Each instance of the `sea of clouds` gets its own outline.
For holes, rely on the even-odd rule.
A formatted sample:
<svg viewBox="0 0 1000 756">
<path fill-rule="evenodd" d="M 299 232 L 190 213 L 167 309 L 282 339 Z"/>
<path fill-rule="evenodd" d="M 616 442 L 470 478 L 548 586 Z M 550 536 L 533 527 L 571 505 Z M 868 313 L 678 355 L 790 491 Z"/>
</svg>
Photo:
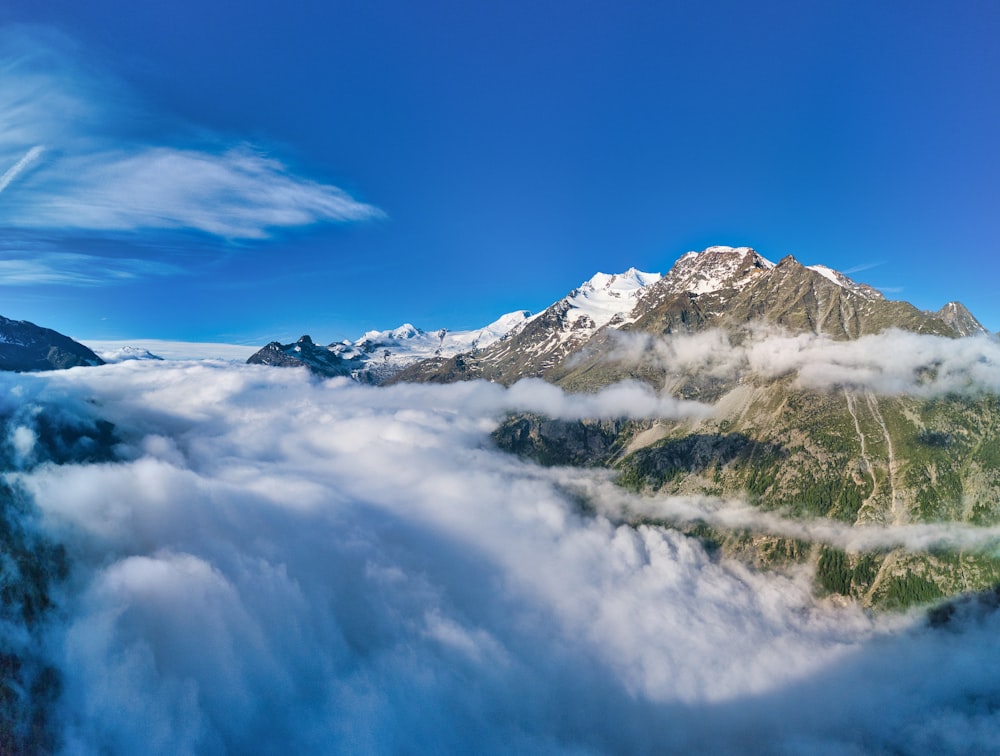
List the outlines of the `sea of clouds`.
<svg viewBox="0 0 1000 756">
<path fill-rule="evenodd" d="M 921 613 L 882 617 L 813 597 L 808 572 L 758 573 L 736 562 L 714 560 L 694 541 L 669 528 L 624 525 L 621 511 L 711 510 L 705 502 L 628 498 L 603 473 L 541 468 L 496 450 L 489 436 L 506 410 L 548 411 L 555 416 L 702 416 L 706 409 L 626 384 L 586 398 L 569 396 L 546 384 L 366 387 L 341 379 L 318 381 L 304 371 L 217 363 L 128 362 L 96 368 L 0 377 L 0 405 L 7 420 L 8 483 L 28 495 L 38 511 L 38 529 L 67 547 L 71 570 L 39 642 L 63 681 L 55 718 L 65 753 L 980 753 L 1000 750 L 1000 616 L 974 611 L 941 628 L 932 628 Z M 54 462 L 41 446 L 40 417 L 78 429 L 102 420 L 115 425 L 111 461 Z M 719 514 L 739 509 L 737 502 L 716 504 Z"/>
</svg>

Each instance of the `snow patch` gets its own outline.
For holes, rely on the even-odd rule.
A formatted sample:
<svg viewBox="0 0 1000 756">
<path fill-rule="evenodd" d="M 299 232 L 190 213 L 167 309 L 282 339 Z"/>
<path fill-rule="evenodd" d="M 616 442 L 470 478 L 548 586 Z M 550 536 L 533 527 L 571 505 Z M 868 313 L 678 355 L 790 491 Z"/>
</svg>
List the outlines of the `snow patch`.
<svg viewBox="0 0 1000 756">
<path fill-rule="evenodd" d="M 866 285 L 857 283 L 841 273 L 824 265 L 818 264 L 805 267 L 810 270 L 817 273 L 838 286 L 868 299 L 882 298 L 882 295 L 874 289 Z"/>
<path fill-rule="evenodd" d="M 832 282 L 844 288 L 849 288 L 841 279 L 841 275 L 836 271 L 824 265 L 812 265 L 810 266 L 806 266 L 808 269 L 818 273 Z"/>
</svg>

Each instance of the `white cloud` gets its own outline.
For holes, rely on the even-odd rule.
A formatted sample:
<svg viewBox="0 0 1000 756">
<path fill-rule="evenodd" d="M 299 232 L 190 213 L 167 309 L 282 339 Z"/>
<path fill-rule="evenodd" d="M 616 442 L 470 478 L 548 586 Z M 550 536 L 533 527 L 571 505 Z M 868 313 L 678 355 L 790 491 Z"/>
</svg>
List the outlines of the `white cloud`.
<svg viewBox="0 0 1000 756">
<path fill-rule="evenodd" d="M 19 253 L 18 249 L 6 246 L 0 254 L 0 282 L 6 286 L 27 286 L 41 284 L 69 284 L 79 286 L 103 286 L 113 282 L 133 279 L 141 276 L 179 274 L 181 269 L 168 263 L 131 258 L 98 257 L 88 254 L 26 250 Z"/>
<path fill-rule="evenodd" d="M 762 325 L 750 331 L 745 340 L 735 344 L 725 331 L 713 330 L 687 335 L 656 337 L 646 334 L 617 333 L 615 346 L 607 359 L 651 363 L 671 374 L 705 371 L 716 376 L 758 375 L 768 377 L 795 374 L 798 386 L 817 389 L 840 387 L 872 391 L 879 394 L 930 397 L 953 393 L 969 395 L 1000 391 L 1000 339 L 987 335 L 955 339 L 892 329 L 847 341 L 836 341 L 827 336 L 808 333 L 793 335 Z"/>
<path fill-rule="evenodd" d="M 2 192 L 23 170 L 40 157 L 44 150 L 42 146 L 37 145 L 29 149 L 27 153 L 5 172 L 0 177 L 0 192 Z"/>
<path fill-rule="evenodd" d="M 294 176 L 281 162 L 244 148 L 216 153 L 167 147 L 136 146 L 127 151 L 116 150 L 85 157 L 66 158 L 52 170 L 72 172 L 59 178 L 57 188 L 30 194 L 31 211 L 18 225 L 39 228 L 73 228 L 89 230 L 194 229 L 229 239 L 265 238 L 271 229 L 308 225 L 320 222 L 360 221 L 382 216 L 378 209 L 357 201 L 338 188 Z"/>
<path fill-rule="evenodd" d="M 30 461 L 34 450 L 37 439 L 37 433 L 31 428 L 22 425 L 18 425 L 12 429 L 10 436 L 10 442 L 14 450 L 14 461 L 18 466 L 22 466 Z"/>
<path fill-rule="evenodd" d="M 106 74 L 81 64 L 84 54 L 68 40 L 45 30 L 14 26 L 0 32 L 0 165 L 11 165 L 0 178 L 0 223 L 8 228 L 103 231 L 139 231 L 153 229 L 190 229 L 229 239 L 263 238 L 276 229 L 326 222 L 352 222 L 382 217 L 381 210 L 355 199 L 337 187 L 297 175 L 282 162 L 249 146 L 204 140 L 192 145 L 187 127 L 178 126 L 157 143 L 140 134 L 133 124 L 148 123 L 156 115 L 145 111 L 138 98 Z"/>
<path fill-rule="evenodd" d="M 609 474 L 591 471 L 566 470 L 556 472 L 566 490 L 583 497 L 599 511 L 616 520 L 635 516 L 652 517 L 674 524 L 704 523 L 727 530 L 744 530 L 826 544 L 854 552 L 874 551 L 901 547 L 917 552 L 939 549 L 956 549 L 995 553 L 1000 549 L 1000 526 L 988 527 L 946 522 L 899 525 L 865 524 L 853 525 L 824 518 L 785 517 L 781 512 L 761 510 L 745 501 L 703 496 L 665 496 L 633 494 L 614 484 Z"/>
<path fill-rule="evenodd" d="M 560 389 L 540 379 L 522 379 L 506 390 L 498 401 L 498 409 L 503 409 L 539 413 L 558 419 L 607 418 L 627 417 L 631 419 L 705 417 L 713 412 L 709 406 L 693 401 L 679 400 L 673 397 L 657 395 L 648 385 L 634 381 L 624 381 L 604 388 L 592 394 L 566 393 Z"/>
<path fill-rule="evenodd" d="M 68 752 L 481 752 L 743 752 L 750 743 L 772 752 L 906 752 L 995 750 L 999 721 L 986 703 L 1000 696 L 1000 661 L 994 651 L 1000 619 L 990 613 L 948 631 L 928 631 L 913 618 L 879 618 L 812 599 L 806 574 L 758 574 L 736 563 L 712 561 L 696 542 L 666 528 L 619 526 L 603 515 L 583 516 L 569 484 L 584 480 L 566 470 L 544 470 L 493 450 L 488 438 L 501 408 L 538 395 L 480 383 L 376 389 L 341 381 L 315 382 L 303 371 L 234 366 L 135 362 L 46 374 L 0 377 L 0 406 L 16 426 L 30 427 L 32 411 L 77 427 L 98 416 L 114 423 L 120 442 L 117 462 L 37 466 L 7 478 L 31 493 L 47 531 L 67 544 L 73 568 L 46 646 L 64 678 L 59 717 Z"/>
<path fill-rule="evenodd" d="M 250 345 L 206 342 L 187 342 L 152 339 L 110 340 L 95 340 L 75 337 L 97 353 L 102 359 L 115 358 L 123 349 L 130 348 L 146 350 L 155 355 L 167 360 L 216 360 L 243 363 L 260 348 L 259 343 Z"/>
<path fill-rule="evenodd" d="M 886 261 L 884 260 L 877 261 L 873 261 L 857 264 L 845 269 L 841 272 L 847 275 L 861 272 L 884 265 Z"/>
</svg>

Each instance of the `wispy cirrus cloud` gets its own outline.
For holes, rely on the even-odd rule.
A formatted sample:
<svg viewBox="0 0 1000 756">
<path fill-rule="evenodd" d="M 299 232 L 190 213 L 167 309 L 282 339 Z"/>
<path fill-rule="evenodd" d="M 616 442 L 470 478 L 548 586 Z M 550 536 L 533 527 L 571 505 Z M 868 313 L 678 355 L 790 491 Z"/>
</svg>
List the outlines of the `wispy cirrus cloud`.
<svg viewBox="0 0 1000 756">
<path fill-rule="evenodd" d="M 44 151 L 44 147 L 37 145 L 28 150 L 22 158 L 0 176 L 0 193 L 27 167 L 36 160 Z"/>
<path fill-rule="evenodd" d="M 858 264 L 850 267 L 842 271 L 844 274 L 849 275 L 871 269 L 885 264 L 886 260 L 880 260 L 876 261 L 872 261 Z"/>
<path fill-rule="evenodd" d="M 192 129 L 179 123 L 171 134 L 150 126 L 170 121 L 153 112 L 109 74 L 86 67 L 72 42 L 44 30 L 16 26 L 0 32 L 0 226 L 10 229 L 127 232 L 159 230 L 190 230 L 232 240 L 265 238 L 278 229 L 334 222 L 357 222 L 384 216 L 378 208 L 358 200 L 336 186 L 299 175 L 285 163 L 254 146 L 211 137 L 191 138 Z"/>
<path fill-rule="evenodd" d="M 357 221 L 380 217 L 381 211 L 357 201 L 338 188 L 295 176 L 279 161 L 243 146 L 216 153 L 191 149 L 154 146 L 112 151 L 65 160 L 77 168 L 72 177 L 60 178 L 58 190 L 31 195 L 31 207 L 20 223 L 24 227 L 122 231 L 144 229 L 191 229 L 230 239 L 265 239 L 271 229 L 310 225 L 315 223 Z"/>
<path fill-rule="evenodd" d="M 151 275 L 173 275 L 183 272 L 180 267 L 163 262 L 131 258 L 127 259 L 100 257 L 80 253 L 47 252 L 43 253 L 27 253 L 22 258 L 13 253 L 3 253 L 13 255 L 8 259 L 0 258 L 0 282 L 6 286 L 30 286 L 44 284 L 61 284 L 81 286 L 100 286 L 117 281 L 121 282 Z"/>
</svg>

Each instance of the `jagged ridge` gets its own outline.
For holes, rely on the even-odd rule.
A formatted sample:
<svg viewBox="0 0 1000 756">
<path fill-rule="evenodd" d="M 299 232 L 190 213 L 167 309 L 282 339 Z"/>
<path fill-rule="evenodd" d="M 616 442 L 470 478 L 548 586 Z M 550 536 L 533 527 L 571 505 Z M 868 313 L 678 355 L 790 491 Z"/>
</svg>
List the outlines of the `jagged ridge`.
<svg viewBox="0 0 1000 756">
<path fill-rule="evenodd" d="M 716 247 L 683 255 L 665 277 L 650 273 L 631 298 L 622 300 L 622 309 L 600 324 L 577 310 L 578 288 L 487 349 L 418 363 L 400 372 L 392 381 L 439 382 L 479 378 L 510 384 L 525 376 L 540 377 L 574 388 L 594 388 L 635 374 L 604 369 L 609 332 L 617 330 L 658 335 L 718 328 L 736 328 L 763 322 L 792 331 L 825 334 L 837 339 L 850 339 L 891 328 L 957 337 L 986 331 L 960 304 L 947 305 L 938 313 L 926 313 L 906 302 L 886 300 L 880 292 L 824 266 L 803 266 L 791 255 L 774 264 L 749 247 Z"/>
</svg>

